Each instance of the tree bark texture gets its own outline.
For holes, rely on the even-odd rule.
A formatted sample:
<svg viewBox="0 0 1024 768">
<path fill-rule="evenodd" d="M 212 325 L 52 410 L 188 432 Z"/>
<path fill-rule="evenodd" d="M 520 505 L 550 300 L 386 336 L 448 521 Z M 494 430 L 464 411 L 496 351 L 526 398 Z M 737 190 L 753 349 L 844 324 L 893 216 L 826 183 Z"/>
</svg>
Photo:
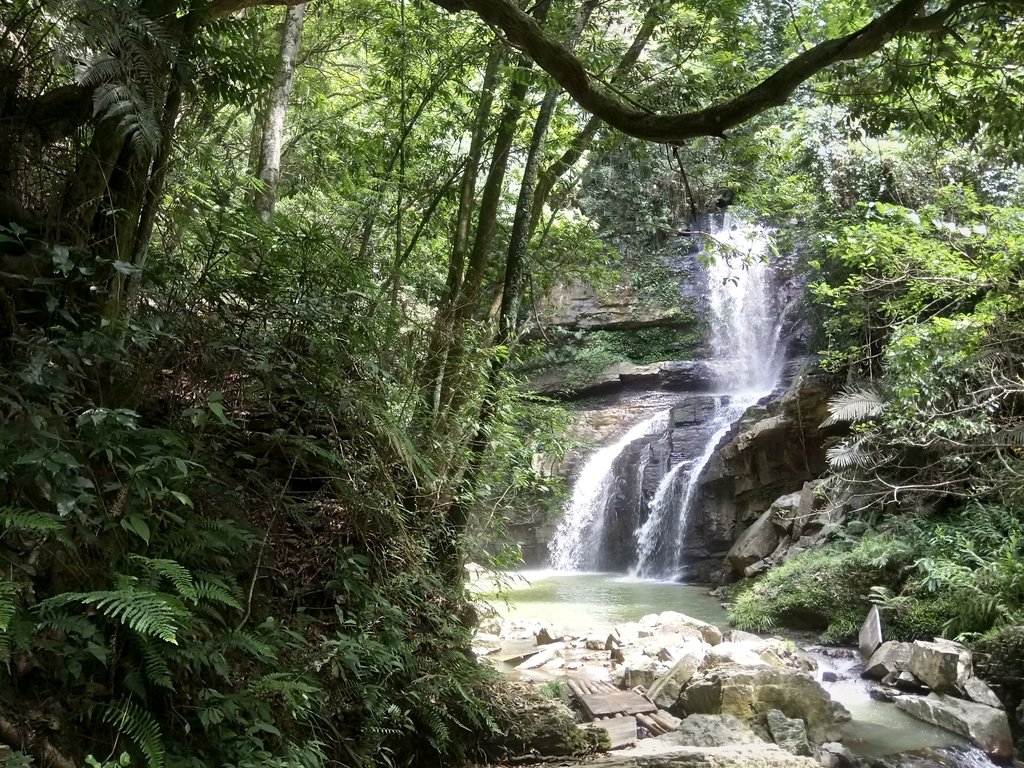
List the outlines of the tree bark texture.
<svg viewBox="0 0 1024 768">
<path fill-rule="evenodd" d="M 272 216 L 276 202 L 280 173 L 286 114 L 294 82 L 294 76 L 304 20 L 305 2 L 287 8 L 282 28 L 279 66 L 268 101 L 262 137 L 257 175 L 261 184 L 254 195 L 254 206 L 259 216 L 266 222 Z"/>
</svg>

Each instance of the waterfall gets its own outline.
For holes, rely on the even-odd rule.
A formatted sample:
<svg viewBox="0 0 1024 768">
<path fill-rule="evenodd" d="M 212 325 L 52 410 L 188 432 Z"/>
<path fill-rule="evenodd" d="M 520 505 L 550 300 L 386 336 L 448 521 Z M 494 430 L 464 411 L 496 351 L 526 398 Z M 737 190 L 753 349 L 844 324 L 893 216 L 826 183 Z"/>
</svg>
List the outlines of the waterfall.
<svg viewBox="0 0 1024 768">
<path fill-rule="evenodd" d="M 773 298 L 770 269 L 767 263 L 768 234 L 763 228 L 735 220 L 728 213 L 711 233 L 710 255 L 714 257 L 707 265 L 709 298 L 711 359 L 722 395 L 717 398 L 709 436 L 702 453 L 691 461 L 678 464 L 667 473 L 651 508 L 651 514 L 637 530 L 637 559 L 632 574 L 642 578 L 680 578 L 685 537 L 699 479 L 719 442 L 738 418 L 762 397 L 770 393 L 778 380 L 784 361 L 779 347 L 782 319 Z"/>
<path fill-rule="evenodd" d="M 709 299 L 711 314 L 710 339 L 712 359 L 722 391 L 734 394 L 756 395 L 751 402 L 770 392 L 778 379 L 783 362 L 778 343 L 781 330 L 781 317 L 773 297 L 770 268 L 767 262 L 770 235 L 761 227 L 737 221 L 726 213 L 720 226 L 714 228 L 711 235 L 713 261 L 708 265 Z"/>
<path fill-rule="evenodd" d="M 617 442 L 598 451 L 586 462 L 574 486 L 574 493 L 549 547 L 552 567 L 559 570 L 583 570 L 596 567 L 595 559 L 601 540 L 609 498 L 614 489 L 615 477 L 612 468 L 615 461 L 629 445 L 638 440 L 663 430 L 667 422 L 667 413 L 662 411 L 630 428 Z"/>
<path fill-rule="evenodd" d="M 664 473 L 649 504 L 640 498 L 631 573 L 642 578 L 679 578 L 682 572 L 685 537 L 702 470 L 711 458 L 719 441 L 742 414 L 776 386 L 784 361 L 779 346 L 782 323 L 766 258 L 770 244 L 767 232 L 761 227 L 736 220 L 726 214 L 709 235 L 707 266 L 709 323 L 709 362 L 717 380 L 712 413 L 695 427 L 700 449 L 661 469 Z M 620 481 L 628 486 L 626 471 L 615 464 L 631 444 L 662 431 L 671 443 L 673 423 L 664 412 L 631 428 L 618 442 L 595 453 L 585 465 L 575 485 L 570 504 L 550 546 L 553 568 L 568 570 L 599 569 L 607 558 L 600 556 L 604 539 L 620 534 L 620 528 L 608 528 L 609 504 Z M 632 488 L 640 495 L 651 452 L 645 448 L 628 472 L 635 473 Z"/>
</svg>

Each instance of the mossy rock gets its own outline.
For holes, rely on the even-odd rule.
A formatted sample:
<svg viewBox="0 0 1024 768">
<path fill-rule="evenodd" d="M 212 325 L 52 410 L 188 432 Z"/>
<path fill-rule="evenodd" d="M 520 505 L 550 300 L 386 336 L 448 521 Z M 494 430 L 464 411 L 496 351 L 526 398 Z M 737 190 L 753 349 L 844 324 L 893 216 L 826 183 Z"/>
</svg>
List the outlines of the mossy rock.
<svg viewBox="0 0 1024 768">
<path fill-rule="evenodd" d="M 609 745 L 607 732 L 600 729 L 579 727 L 568 707 L 559 700 L 546 697 L 533 687 L 512 683 L 495 686 L 492 692 L 493 716 L 502 733 L 492 734 L 480 745 L 488 759 L 503 761 L 526 757 L 536 758 L 581 756 L 608 749 Z"/>
</svg>

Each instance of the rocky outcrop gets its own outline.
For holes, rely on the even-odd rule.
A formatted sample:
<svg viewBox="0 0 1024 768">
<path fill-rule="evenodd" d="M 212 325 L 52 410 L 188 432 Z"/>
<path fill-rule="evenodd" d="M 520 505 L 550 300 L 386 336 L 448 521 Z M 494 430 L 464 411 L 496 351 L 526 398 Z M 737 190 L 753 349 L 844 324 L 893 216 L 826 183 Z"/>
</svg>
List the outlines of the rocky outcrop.
<svg viewBox="0 0 1024 768">
<path fill-rule="evenodd" d="M 671 391 L 706 392 L 716 390 L 716 374 L 712 364 L 702 360 L 679 360 L 640 364 L 624 361 L 615 362 L 587 376 L 585 380 L 574 379 L 567 369 L 548 370 L 530 377 L 530 389 L 539 394 L 560 395 L 570 392 L 576 397 L 583 397 L 609 391 L 661 389 Z"/>
<path fill-rule="evenodd" d="M 763 571 L 792 552 L 817 545 L 824 523 L 809 483 L 826 471 L 824 441 L 829 434 L 819 426 L 827 415 L 827 402 L 836 387 L 832 377 L 817 373 L 798 375 L 781 397 L 749 410 L 722 440 L 701 474 L 686 534 L 688 554 L 694 560 L 726 557 L 737 540 L 744 540 L 742 550 L 733 552 L 726 569 L 736 574 L 749 575 Z M 745 530 L 757 528 L 744 539 Z M 784 541 L 784 551 L 777 550 Z"/>
<path fill-rule="evenodd" d="M 574 280 L 554 286 L 539 308 L 538 323 L 541 327 L 575 330 L 586 330 L 635 329 L 656 326 L 676 325 L 692 316 L 692 312 L 687 312 L 682 305 L 687 299 L 671 302 L 660 302 L 643 296 L 631 285 L 623 283 L 602 291 L 579 280 Z"/>
<path fill-rule="evenodd" d="M 1013 757 L 1014 747 L 1007 717 L 1003 710 L 933 692 L 928 696 L 902 696 L 895 699 L 896 706 L 917 718 L 967 737 L 974 744 L 985 751 L 993 759 L 1003 761 Z"/>
<path fill-rule="evenodd" d="M 798 718 L 805 723 L 808 735 L 816 741 L 830 741 L 838 738 L 837 713 L 841 718 L 844 712 L 814 679 L 803 673 L 766 665 L 762 667 L 747 667 L 736 664 L 727 664 L 704 670 L 686 686 L 672 711 L 676 714 L 730 714 L 748 722 L 773 710 L 779 710 L 788 717 Z"/>
</svg>

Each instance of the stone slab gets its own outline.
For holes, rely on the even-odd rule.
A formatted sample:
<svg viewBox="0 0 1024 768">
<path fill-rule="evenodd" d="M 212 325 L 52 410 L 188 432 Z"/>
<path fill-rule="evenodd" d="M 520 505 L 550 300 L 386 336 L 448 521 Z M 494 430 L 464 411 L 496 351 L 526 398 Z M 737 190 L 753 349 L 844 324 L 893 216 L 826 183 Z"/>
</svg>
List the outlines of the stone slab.
<svg viewBox="0 0 1024 768">
<path fill-rule="evenodd" d="M 603 729 L 608 733 L 610 741 L 610 749 L 614 750 L 635 745 L 637 741 L 637 722 L 635 716 L 630 715 L 611 718 L 594 722 L 591 726 Z"/>
<path fill-rule="evenodd" d="M 870 610 L 860 630 L 858 638 L 858 649 L 863 660 L 867 661 L 883 642 L 883 629 L 878 607 L 873 605 Z"/>
</svg>

